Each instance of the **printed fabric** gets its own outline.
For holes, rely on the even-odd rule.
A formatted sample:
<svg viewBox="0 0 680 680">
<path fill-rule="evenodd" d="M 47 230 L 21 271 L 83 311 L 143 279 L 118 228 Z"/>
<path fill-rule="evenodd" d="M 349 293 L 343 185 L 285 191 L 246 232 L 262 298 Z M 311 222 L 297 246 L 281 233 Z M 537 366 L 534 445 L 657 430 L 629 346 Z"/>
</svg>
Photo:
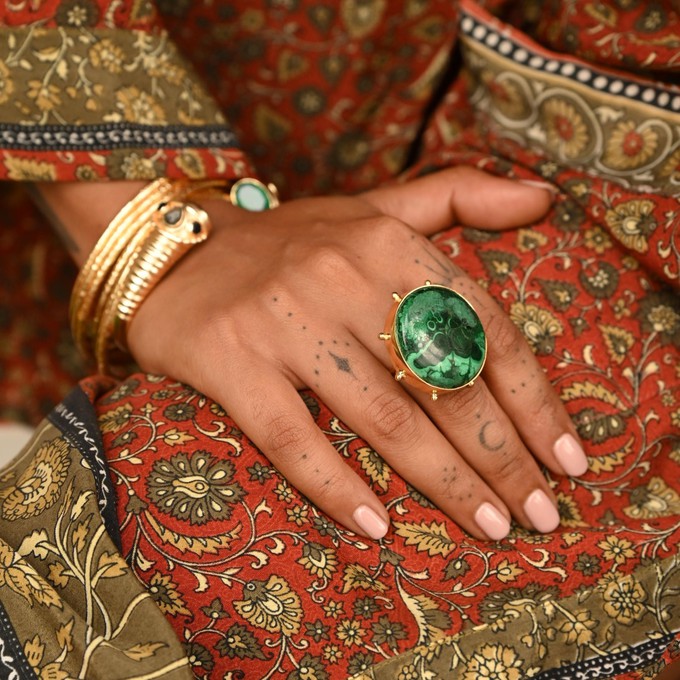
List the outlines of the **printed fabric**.
<svg viewBox="0 0 680 680">
<path fill-rule="evenodd" d="M 286 196 L 352 191 L 454 165 L 470 165 L 504 176 L 550 182 L 558 192 L 552 210 L 535 225 L 498 234 L 453 226 L 432 239 L 440 250 L 487 288 L 526 337 L 578 428 L 589 458 L 589 472 L 579 480 L 547 475 L 560 504 L 561 526 L 544 536 L 518 528 L 495 544 L 473 540 L 386 465 L 377 453 L 338 419 L 310 390 L 300 393 L 313 417 L 344 459 L 370 484 L 391 513 L 392 529 L 379 543 L 361 539 L 329 519 L 286 482 L 218 404 L 168 377 L 136 374 L 117 384 L 100 377 L 85 380 L 50 414 L 20 458 L 0 473 L 0 654 L 10 677 L 157 677 L 330 679 L 505 678 L 650 680 L 680 656 L 680 310 L 680 189 L 679 90 L 674 85 L 678 16 L 671 4 L 627 1 L 539 3 L 479 2 L 344 0 L 336 5 L 273 0 L 226 3 L 157 2 L 158 14 L 145 3 L 113 4 L 74 1 L 42 3 L 39 30 L 20 1 L 5 7 L 5 24 L 62 35 L 58 17 L 92 17 L 87 36 L 135 30 L 161 37 L 204 78 L 201 109 L 223 116 L 263 178 L 281 183 Z M 54 180 L 71 176 L 73 153 L 23 150 L 18 159 L 54 166 Z M 226 168 L 235 148 L 207 150 L 199 145 L 186 150 L 207 175 Z M 16 192 L 5 190 L 15 215 L 32 225 L 29 209 Z M 164 172 L 177 172 L 181 152 L 159 149 Z M 112 172 L 111 150 L 102 149 L 97 177 Z M 153 78 L 120 85 L 154 95 Z M 97 162 L 82 151 L 74 166 Z M 140 12 L 149 12 L 154 24 L 139 23 Z M 112 93 L 111 111 L 126 109 Z M 155 150 L 141 150 L 146 163 Z"/>
</svg>

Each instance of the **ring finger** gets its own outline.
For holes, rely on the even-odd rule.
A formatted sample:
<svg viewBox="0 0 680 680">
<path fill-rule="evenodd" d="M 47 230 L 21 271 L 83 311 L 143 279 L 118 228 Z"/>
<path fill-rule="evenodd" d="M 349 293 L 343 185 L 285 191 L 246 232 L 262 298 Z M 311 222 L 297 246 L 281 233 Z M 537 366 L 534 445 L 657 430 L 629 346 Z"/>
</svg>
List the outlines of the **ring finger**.
<svg viewBox="0 0 680 680">
<path fill-rule="evenodd" d="M 510 514 L 502 501 L 461 456 L 414 399 L 395 381 L 390 373 L 360 342 L 349 336 L 336 343 L 344 350 L 328 351 L 319 355 L 318 369 L 296 362 L 295 357 L 291 357 L 291 367 L 303 382 L 314 386 L 318 394 L 340 419 L 361 436 L 404 478 L 471 534 L 479 538 L 501 539 L 509 532 Z"/>
</svg>

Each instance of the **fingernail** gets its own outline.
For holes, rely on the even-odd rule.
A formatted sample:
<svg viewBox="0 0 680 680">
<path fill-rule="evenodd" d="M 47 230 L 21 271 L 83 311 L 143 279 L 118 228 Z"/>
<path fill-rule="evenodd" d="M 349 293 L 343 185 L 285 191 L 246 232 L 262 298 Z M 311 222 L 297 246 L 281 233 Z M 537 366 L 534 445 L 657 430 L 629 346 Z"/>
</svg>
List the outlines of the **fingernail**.
<svg viewBox="0 0 680 680">
<path fill-rule="evenodd" d="M 519 179 L 517 182 L 524 185 L 549 191 L 551 194 L 556 195 L 560 193 L 559 188 L 554 185 L 550 183 L 536 180 L 523 179 Z"/>
<path fill-rule="evenodd" d="M 490 539 L 498 541 L 506 537 L 510 530 L 510 523 L 502 513 L 489 502 L 484 502 L 476 511 L 474 518 L 477 525 Z"/>
<path fill-rule="evenodd" d="M 551 532 L 559 526 L 560 518 L 557 510 L 546 494 L 541 490 L 536 490 L 529 495 L 524 505 L 524 510 L 530 521 L 536 530 L 543 533 Z"/>
<path fill-rule="evenodd" d="M 556 440 L 553 450 L 555 457 L 567 474 L 571 476 L 579 476 L 585 473 L 588 469 L 588 461 L 582 448 L 576 439 L 570 433 L 565 433 Z"/>
<path fill-rule="evenodd" d="M 378 540 L 384 537 L 388 530 L 388 524 L 374 511 L 369 507 L 365 505 L 360 505 L 354 512 L 352 516 L 357 525 L 363 530 L 363 532 L 375 540 Z"/>
</svg>

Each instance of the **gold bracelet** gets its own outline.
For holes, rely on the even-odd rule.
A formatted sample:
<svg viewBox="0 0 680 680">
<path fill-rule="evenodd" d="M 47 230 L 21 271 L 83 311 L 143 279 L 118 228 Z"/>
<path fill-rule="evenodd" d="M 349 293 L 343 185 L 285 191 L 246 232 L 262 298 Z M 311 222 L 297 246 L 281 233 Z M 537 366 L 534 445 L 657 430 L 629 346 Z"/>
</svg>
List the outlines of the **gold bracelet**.
<svg viewBox="0 0 680 680">
<path fill-rule="evenodd" d="M 148 222 L 160 203 L 169 200 L 172 195 L 172 185 L 169 180 L 162 178 L 149 184 L 136 195 L 115 217 L 95 245 L 87 260 L 81 269 L 74 285 L 71 297 L 69 313 L 73 337 L 79 350 L 86 355 L 90 354 L 87 341 L 93 322 L 92 309 L 112 268 L 140 226 Z"/>
<path fill-rule="evenodd" d="M 197 199 L 219 198 L 250 211 L 260 211 L 275 207 L 279 204 L 276 188 L 249 177 L 230 183 L 220 180 L 192 181 L 159 179 L 152 182 L 136 195 L 116 216 L 99 239 L 78 276 L 72 293 L 69 312 L 74 339 L 81 352 L 95 359 L 100 373 L 111 372 L 114 353 L 128 354 L 127 331 L 130 322 L 149 292 L 190 248 L 206 239 L 213 227 L 206 212 L 190 201 Z"/>
<path fill-rule="evenodd" d="M 95 340 L 94 353 L 99 372 L 106 373 L 109 367 L 107 356 L 113 348 L 127 353 L 127 327 L 144 299 L 163 277 L 191 247 L 205 240 L 212 230 L 212 224 L 206 212 L 194 204 L 173 200 L 161 206 L 152 218 L 150 228 L 143 232 L 144 237 L 135 244 L 129 257 L 120 260 L 124 265 L 113 273 L 101 299 L 102 309 L 95 323 L 97 330 Z"/>
</svg>

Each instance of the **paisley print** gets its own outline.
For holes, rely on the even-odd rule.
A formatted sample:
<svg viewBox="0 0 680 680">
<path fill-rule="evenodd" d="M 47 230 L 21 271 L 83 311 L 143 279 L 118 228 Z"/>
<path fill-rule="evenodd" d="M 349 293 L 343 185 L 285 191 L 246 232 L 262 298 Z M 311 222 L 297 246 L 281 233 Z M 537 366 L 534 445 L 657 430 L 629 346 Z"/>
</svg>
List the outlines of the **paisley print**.
<svg viewBox="0 0 680 680">
<path fill-rule="evenodd" d="M 167 377 L 137 374 L 116 385 L 100 377 L 81 381 L 79 410 L 62 405 L 38 431 L 32 448 L 0 474 L 0 637 L 23 670 L 46 677 L 86 677 L 95 668 L 120 668 L 121 677 L 214 678 L 465 678 L 584 677 L 651 678 L 679 656 L 680 408 L 679 220 L 680 149 L 675 88 L 663 80 L 677 69 L 677 14 L 665 5 L 627 0 L 541 3 L 536 1 L 346 0 L 335 4 L 290 0 L 197 3 L 78 0 L 32 4 L 19 0 L 0 9 L 0 108 L 8 124 L 0 130 L 1 176 L 14 180 L 237 177 L 257 164 L 264 179 L 278 182 L 285 197 L 357 190 L 455 164 L 468 164 L 502 175 L 552 184 L 554 205 L 539 223 L 503 233 L 451 227 L 432 238 L 443 254 L 480 281 L 524 334 L 572 417 L 589 455 L 589 472 L 578 481 L 546 473 L 558 500 L 562 525 L 550 535 L 536 535 L 517 526 L 501 543 L 481 543 L 462 532 L 308 391 L 301 394 L 313 418 L 345 460 L 380 496 L 392 518 L 391 531 L 375 544 L 339 527 L 286 482 L 218 404 Z M 0 309 L 3 413 L 34 420 L 64 393 L 70 378 L 84 374 L 62 325 L 72 269 L 18 190 L 2 186 L 4 213 Z M 109 144 L 120 134 L 130 143 Z M 452 56 L 460 45 L 462 67 Z M 97 414 L 98 427 L 84 427 Z"/>
</svg>

